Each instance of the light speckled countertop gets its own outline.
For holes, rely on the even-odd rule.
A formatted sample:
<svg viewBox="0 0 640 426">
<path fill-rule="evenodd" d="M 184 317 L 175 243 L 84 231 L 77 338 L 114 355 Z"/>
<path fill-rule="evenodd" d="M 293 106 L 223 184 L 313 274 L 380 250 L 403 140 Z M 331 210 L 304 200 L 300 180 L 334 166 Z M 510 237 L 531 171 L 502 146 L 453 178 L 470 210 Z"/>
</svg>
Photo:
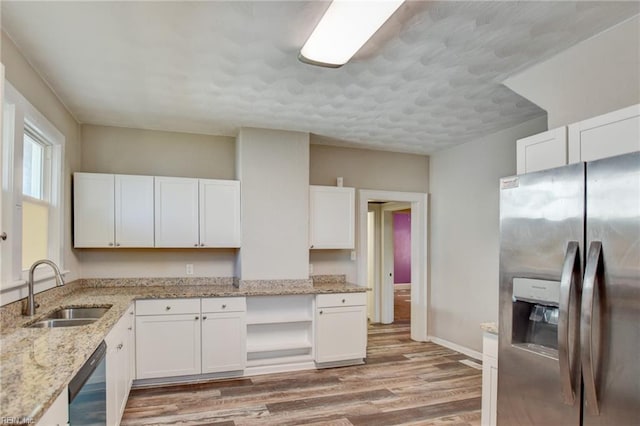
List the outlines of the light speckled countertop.
<svg viewBox="0 0 640 426">
<path fill-rule="evenodd" d="M 494 334 L 498 335 L 498 327 L 496 323 L 494 322 L 487 322 L 485 323 L 481 323 L 480 325 L 483 331 Z"/>
<path fill-rule="evenodd" d="M 136 299 L 248 296 L 366 292 L 364 287 L 339 282 L 335 283 L 317 283 L 312 286 L 289 288 L 279 285 L 273 287 L 240 289 L 230 284 L 198 285 L 128 286 L 115 286 L 86 288 L 78 286 L 72 290 L 60 291 L 61 295 L 50 300 L 44 305 L 37 294 L 35 299 L 43 305 L 36 315 L 37 320 L 59 307 L 82 306 L 100 306 L 111 305 L 111 309 L 95 323 L 84 326 L 51 329 L 23 328 L 27 324 L 33 322 L 33 318 L 24 317 L 18 314 L 4 315 L 0 336 L 0 418 L 29 418 L 35 423 L 50 406 L 79 370 L 131 304 Z"/>
</svg>

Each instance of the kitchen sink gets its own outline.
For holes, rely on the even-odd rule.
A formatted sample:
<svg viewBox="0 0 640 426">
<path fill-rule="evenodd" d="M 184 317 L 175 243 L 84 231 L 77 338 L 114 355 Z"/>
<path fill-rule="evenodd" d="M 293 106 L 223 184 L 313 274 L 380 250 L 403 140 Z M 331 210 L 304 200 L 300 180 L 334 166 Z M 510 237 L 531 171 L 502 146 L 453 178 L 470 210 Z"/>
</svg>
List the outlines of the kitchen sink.
<svg viewBox="0 0 640 426">
<path fill-rule="evenodd" d="M 110 308 L 110 307 L 76 307 L 62 308 L 54 311 L 42 319 L 44 320 L 55 319 L 98 319 L 102 317 Z"/>
<path fill-rule="evenodd" d="M 26 326 L 29 328 L 50 328 L 69 327 L 87 325 L 93 323 L 103 316 L 110 308 L 110 304 L 109 306 L 93 307 L 72 307 L 62 308 L 52 312 L 39 320 Z"/>
<path fill-rule="evenodd" d="M 81 319 L 77 318 L 75 319 L 55 319 L 41 320 L 27 326 L 29 328 L 50 328 L 69 327 L 86 325 L 94 323 L 98 319 L 94 318 L 83 318 Z"/>
</svg>

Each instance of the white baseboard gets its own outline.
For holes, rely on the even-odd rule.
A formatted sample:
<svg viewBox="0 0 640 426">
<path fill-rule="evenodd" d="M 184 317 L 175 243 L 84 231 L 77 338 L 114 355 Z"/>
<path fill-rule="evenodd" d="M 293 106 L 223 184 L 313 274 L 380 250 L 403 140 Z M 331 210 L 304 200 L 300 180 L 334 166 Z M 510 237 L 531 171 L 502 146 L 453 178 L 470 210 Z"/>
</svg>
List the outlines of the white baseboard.
<svg viewBox="0 0 640 426">
<path fill-rule="evenodd" d="M 483 357 L 482 353 L 452 342 L 433 336 L 429 336 L 430 341 L 437 344 L 448 348 L 466 355 L 470 357 L 481 361 Z"/>
</svg>

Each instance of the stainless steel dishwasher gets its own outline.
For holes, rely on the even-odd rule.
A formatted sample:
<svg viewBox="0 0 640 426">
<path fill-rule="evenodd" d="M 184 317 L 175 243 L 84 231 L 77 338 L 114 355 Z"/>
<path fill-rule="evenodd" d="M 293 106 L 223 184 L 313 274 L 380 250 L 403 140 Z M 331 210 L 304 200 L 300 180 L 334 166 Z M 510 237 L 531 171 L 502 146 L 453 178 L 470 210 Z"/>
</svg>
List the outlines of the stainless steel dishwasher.
<svg viewBox="0 0 640 426">
<path fill-rule="evenodd" d="M 106 343 L 103 341 L 83 366 L 70 383 L 68 388 L 69 394 L 69 421 L 71 426 L 91 426 L 106 425 L 106 367 L 105 356 L 107 348 Z"/>
</svg>

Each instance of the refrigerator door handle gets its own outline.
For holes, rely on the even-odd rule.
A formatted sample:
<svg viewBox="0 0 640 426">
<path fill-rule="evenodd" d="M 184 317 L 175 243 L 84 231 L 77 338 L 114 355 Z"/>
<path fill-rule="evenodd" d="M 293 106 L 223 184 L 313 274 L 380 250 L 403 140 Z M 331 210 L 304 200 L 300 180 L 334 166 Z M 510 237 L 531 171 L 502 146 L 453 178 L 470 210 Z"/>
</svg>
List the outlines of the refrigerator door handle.
<svg viewBox="0 0 640 426">
<path fill-rule="evenodd" d="M 580 302 L 580 287 L 579 282 L 581 269 L 579 251 L 579 245 L 577 241 L 568 241 L 562 271 L 560 286 L 559 317 L 558 322 L 558 356 L 561 386 L 564 404 L 571 405 L 575 404 L 575 391 L 574 387 L 578 364 L 577 357 L 578 344 L 577 339 L 578 312 L 577 307 Z M 572 294 L 576 295 L 576 299 L 572 305 Z"/>
<path fill-rule="evenodd" d="M 592 325 L 593 315 L 594 296 L 596 289 L 596 281 L 601 273 L 602 263 L 602 243 L 598 241 L 592 241 L 590 244 L 585 271 L 584 282 L 584 296 L 582 300 L 581 313 L 581 331 L 580 335 L 581 343 L 581 356 L 584 385 L 585 400 L 587 412 L 592 415 L 598 415 L 599 411 L 595 380 L 594 362 L 593 355 L 593 329 Z"/>
</svg>

